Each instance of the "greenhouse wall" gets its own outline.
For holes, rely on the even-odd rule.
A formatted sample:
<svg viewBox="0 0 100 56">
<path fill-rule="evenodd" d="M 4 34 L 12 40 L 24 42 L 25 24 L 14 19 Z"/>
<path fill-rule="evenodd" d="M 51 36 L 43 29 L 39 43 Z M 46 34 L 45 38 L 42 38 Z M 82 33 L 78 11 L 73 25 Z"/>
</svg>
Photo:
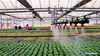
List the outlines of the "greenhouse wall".
<svg viewBox="0 0 100 56">
<path fill-rule="evenodd" d="M 0 23 L 0 29 L 13 29 L 14 28 L 14 24 L 12 23 Z"/>
</svg>

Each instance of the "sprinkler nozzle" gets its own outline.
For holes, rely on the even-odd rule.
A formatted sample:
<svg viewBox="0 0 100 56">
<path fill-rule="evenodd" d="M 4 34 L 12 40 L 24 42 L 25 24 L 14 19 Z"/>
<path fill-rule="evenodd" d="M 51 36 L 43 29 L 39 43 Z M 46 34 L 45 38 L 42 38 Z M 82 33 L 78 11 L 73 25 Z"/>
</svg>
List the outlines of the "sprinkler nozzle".
<svg viewBox="0 0 100 56">
<path fill-rule="evenodd" d="M 81 24 L 81 27 L 84 27 L 84 24 Z"/>
<path fill-rule="evenodd" d="M 77 27 L 77 24 L 75 24 L 75 27 Z"/>
<path fill-rule="evenodd" d="M 72 26 L 72 24 L 69 25 Z"/>
<path fill-rule="evenodd" d="M 64 26 L 64 30 L 66 27 L 66 23 Z"/>
</svg>

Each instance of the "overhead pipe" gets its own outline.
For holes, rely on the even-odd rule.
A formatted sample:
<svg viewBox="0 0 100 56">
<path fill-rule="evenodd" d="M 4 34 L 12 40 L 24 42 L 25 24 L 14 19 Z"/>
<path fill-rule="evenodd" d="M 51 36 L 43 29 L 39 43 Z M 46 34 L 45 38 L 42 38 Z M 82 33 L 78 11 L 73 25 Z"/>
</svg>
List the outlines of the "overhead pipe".
<svg viewBox="0 0 100 56">
<path fill-rule="evenodd" d="M 82 1 L 74 6 L 74 7 L 69 10 L 74 10 L 86 4 L 91 1 L 93 0 L 84 0 Z M 61 18 L 66 15 L 70 13 L 71 12 L 73 11 L 66 11 L 65 13 L 56 19 L 57 21 L 60 17 Z"/>
<path fill-rule="evenodd" d="M 32 8 L 32 6 L 25 0 L 17 0 L 28 9 L 28 8 Z M 42 19 L 39 14 L 35 11 L 33 10 L 35 9 L 30 9 L 28 10 L 32 11 L 33 14 L 42 20 Z M 34 17 L 33 16 L 33 18 L 34 18 Z"/>
</svg>

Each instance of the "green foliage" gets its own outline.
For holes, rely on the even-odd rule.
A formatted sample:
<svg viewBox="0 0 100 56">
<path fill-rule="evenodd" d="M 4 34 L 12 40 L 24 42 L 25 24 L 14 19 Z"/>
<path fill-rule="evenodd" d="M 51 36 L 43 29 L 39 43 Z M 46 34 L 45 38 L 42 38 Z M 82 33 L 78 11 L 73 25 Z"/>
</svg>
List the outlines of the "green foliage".
<svg viewBox="0 0 100 56">
<path fill-rule="evenodd" d="M 20 56 L 43 56 L 41 55 L 45 56 L 47 55 L 50 56 L 54 56 L 52 55 L 59 56 L 86 56 L 87 55 L 88 56 L 89 54 L 84 54 L 87 53 L 92 53 L 93 52 L 98 54 L 94 54 L 97 56 L 100 55 L 100 49 L 99 44 L 100 46 L 100 41 L 94 41 L 80 42 L 79 43 L 73 42 L 67 43 L 64 45 L 53 41 L 52 43 L 52 40 L 54 39 L 48 38 L 37 38 L 25 40 L 22 38 L 24 40 L 20 42 L 24 42 L 22 44 L 18 43 L 17 44 L 17 40 L 13 42 L 12 40 L 11 43 L 6 42 L 7 40 L 3 43 L 2 44 L 1 41 L 3 41 L 2 39 L 0 42 L 1 44 L 0 45 L 0 55 L 2 56 L 6 55 L 7 56 L 15 56 L 13 55 Z M 9 38 L 8 41 L 10 40 Z M 31 41 L 32 41 L 34 42 L 30 42 Z M 37 40 L 35 41 L 33 40 Z M 27 41 L 28 41 L 29 41 L 28 43 Z"/>
</svg>

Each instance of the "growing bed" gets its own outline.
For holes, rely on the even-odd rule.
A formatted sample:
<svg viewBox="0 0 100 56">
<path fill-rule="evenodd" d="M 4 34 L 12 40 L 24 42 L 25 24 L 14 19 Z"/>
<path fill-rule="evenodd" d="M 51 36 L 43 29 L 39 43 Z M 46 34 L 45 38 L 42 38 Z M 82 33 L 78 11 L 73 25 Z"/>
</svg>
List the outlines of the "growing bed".
<svg viewBox="0 0 100 56">
<path fill-rule="evenodd" d="M 91 42 L 91 40 L 86 42 L 84 41 L 79 42 L 81 43 L 71 42 L 67 43 L 63 45 L 63 44 L 56 41 L 52 38 L 49 38 L 46 37 L 42 38 L 7 38 L 9 39 L 5 38 L 0 39 L 0 55 L 5 56 L 3 55 L 8 56 L 14 56 L 12 55 L 21 56 L 26 56 L 24 55 L 29 56 L 36 56 L 36 55 L 40 56 L 44 56 L 48 55 L 49 56 L 54 56 L 52 55 L 57 56 L 83 56 L 88 55 L 90 54 L 84 54 L 87 53 L 91 53 L 93 52 L 98 54 L 95 54 L 89 56 L 91 56 L 96 55 L 94 56 L 99 56 L 100 54 L 100 48 L 99 44 L 100 46 L 100 41 L 96 41 L 92 40 Z"/>
<path fill-rule="evenodd" d="M 70 35 L 76 35 L 75 30 L 73 29 L 74 31 L 70 32 L 70 29 L 65 30 L 61 31 L 60 30 L 60 35 L 64 35 L 64 37 L 60 36 L 59 36 L 60 38 L 53 37 L 53 32 L 50 30 L 15 30 L 11 29 L 7 30 L 1 30 L 0 32 L 0 36 L 26 36 L 25 38 L 15 37 L 17 38 L 0 38 L 0 56 L 15 56 L 13 55 L 18 56 L 48 56 L 46 55 L 51 56 L 100 56 L 100 37 L 99 37 L 100 35 L 98 34 L 97 35 L 93 32 L 97 32 L 97 30 L 99 34 L 100 29 L 99 28 L 97 29 L 92 28 L 90 29 L 84 29 L 86 33 L 85 35 L 81 35 L 76 37 L 68 37 L 69 34 Z M 81 32 L 81 29 L 78 29 L 78 33 Z M 48 37 L 42 37 L 45 36 L 52 36 L 52 38 Z M 86 34 L 88 33 L 93 33 L 91 36 L 91 34 L 87 35 Z M 33 37 L 32 38 L 30 37 L 31 38 L 28 37 L 27 36 L 35 36 Z M 96 53 L 94 54 L 86 54 L 88 53 Z M 38 39 L 36 36 L 39 36 Z M 93 35 L 94 34 L 95 34 L 95 36 Z M 65 36 L 66 34 L 67 36 Z"/>
</svg>

